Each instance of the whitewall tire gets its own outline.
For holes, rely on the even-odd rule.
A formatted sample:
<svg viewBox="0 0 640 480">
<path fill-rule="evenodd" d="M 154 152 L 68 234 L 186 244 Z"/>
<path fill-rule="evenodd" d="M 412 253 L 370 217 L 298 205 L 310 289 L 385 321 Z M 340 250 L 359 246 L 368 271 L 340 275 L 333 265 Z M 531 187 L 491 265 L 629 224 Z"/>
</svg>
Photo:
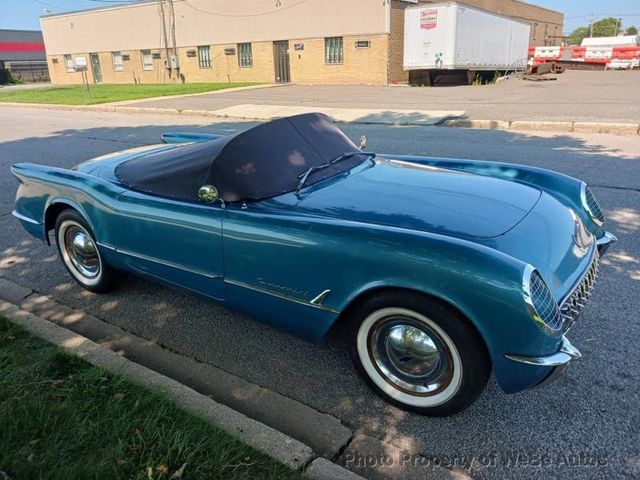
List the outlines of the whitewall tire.
<svg viewBox="0 0 640 480">
<path fill-rule="evenodd" d="M 482 339 L 467 319 L 448 305 L 426 296 L 401 292 L 389 292 L 369 299 L 352 312 L 351 321 L 352 358 L 358 369 L 375 391 L 392 403 L 406 409 L 429 415 L 437 416 L 454 414 L 469 406 L 483 391 L 490 375 L 491 365 Z"/>
<path fill-rule="evenodd" d="M 85 220 L 74 210 L 68 209 L 60 213 L 56 220 L 55 229 L 56 243 L 61 260 L 67 270 L 76 282 L 84 288 L 90 291 L 101 293 L 109 290 L 113 282 L 114 272 L 103 260 L 93 233 Z"/>
</svg>

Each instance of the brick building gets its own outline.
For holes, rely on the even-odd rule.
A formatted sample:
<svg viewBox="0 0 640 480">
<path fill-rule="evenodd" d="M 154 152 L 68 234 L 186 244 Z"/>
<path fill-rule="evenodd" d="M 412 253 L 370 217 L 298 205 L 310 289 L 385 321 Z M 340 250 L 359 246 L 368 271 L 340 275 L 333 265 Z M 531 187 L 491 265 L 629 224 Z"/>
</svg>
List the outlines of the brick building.
<svg viewBox="0 0 640 480">
<path fill-rule="evenodd" d="M 173 81 L 196 82 L 267 82 L 380 84 L 408 82 L 408 73 L 402 69 L 404 38 L 404 8 L 419 3 L 415 0 L 239 0 L 142 0 L 136 3 L 41 17 L 51 79 L 54 84 L 82 83 L 81 74 L 73 69 L 76 64 L 87 63 L 89 80 L 99 83 L 157 83 Z M 468 4 L 528 21 L 532 24 L 532 45 L 550 44 L 553 33 L 562 32 L 563 14 L 515 0 L 463 0 Z"/>
</svg>

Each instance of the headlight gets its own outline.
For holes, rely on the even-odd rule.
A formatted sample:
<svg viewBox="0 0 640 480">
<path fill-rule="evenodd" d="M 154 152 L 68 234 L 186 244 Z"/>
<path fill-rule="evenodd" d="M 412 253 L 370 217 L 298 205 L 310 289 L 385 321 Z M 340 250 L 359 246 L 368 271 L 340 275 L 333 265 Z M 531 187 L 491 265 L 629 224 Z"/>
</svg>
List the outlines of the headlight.
<svg viewBox="0 0 640 480">
<path fill-rule="evenodd" d="M 605 223 L 605 218 L 603 213 L 593 193 L 587 185 L 583 181 L 581 189 L 581 201 L 583 206 L 593 221 L 597 225 L 601 227 Z"/>
<path fill-rule="evenodd" d="M 528 265 L 525 270 L 523 277 L 523 295 L 530 314 L 539 327 L 544 329 L 553 334 L 561 331 L 563 326 L 563 318 L 559 307 L 551 292 L 538 272 L 532 266 Z"/>
</svg>

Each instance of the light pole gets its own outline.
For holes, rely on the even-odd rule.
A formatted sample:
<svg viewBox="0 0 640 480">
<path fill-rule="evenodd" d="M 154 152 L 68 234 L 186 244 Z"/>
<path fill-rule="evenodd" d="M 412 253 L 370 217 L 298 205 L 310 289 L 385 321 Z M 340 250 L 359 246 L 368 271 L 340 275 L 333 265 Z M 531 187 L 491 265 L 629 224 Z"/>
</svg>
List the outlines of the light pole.
<svg viewBox="0 0 640 480">
<path fill-rule="evenodd" d="M 619 18 L 617 22 L 616 21 L 616 26 L 614 36 L 617 36 L 620 29 L 621 28 L 622 18 Z"/>
</svg>

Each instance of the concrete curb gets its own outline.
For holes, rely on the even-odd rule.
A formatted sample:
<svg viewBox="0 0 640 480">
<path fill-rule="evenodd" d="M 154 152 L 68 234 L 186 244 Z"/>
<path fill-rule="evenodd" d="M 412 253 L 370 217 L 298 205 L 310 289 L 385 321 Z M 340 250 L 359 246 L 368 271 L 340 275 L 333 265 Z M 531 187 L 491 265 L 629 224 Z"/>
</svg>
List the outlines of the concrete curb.
<svg viewBox="0 0 640 480">
<path fill-rule="evenodd" d="M 620 135 L 640 135 L 640 123 L 587 122 L 565 121 L 543 121 L 515 120 L 511 121 L 493 120 L 454 119 L 445 121 L 439 126 L 446 127 L 504 130 L 523 131 L 569 132 L 584 133 L 606 133 Z"/>
<path fill-rule="evenodd" d="M 407 479 L 446 479 L 461 478 L 458 473 L 432 462 L 409 444 L 402 446 L 359 432 L 353 432 L 337 418 L 231 374 L 211 365 L 167 349 L 152 341 L 139 337 L 88 313 L 60 303 L 54 299 L 0 276 L 0 314 L 17 319 L 15 323 L 33 323 L 37 327 L 33 333 L 51 342 L 48 331 L 73 339 L 72 345 L 61 345 L 83 356 L 75 344 L 86 344 L 100 351 L 112 362 L 111 357 L 117 357 L 117 373 L 129 374 L 121 369 L 121 364 L 133 365 L 135 382 L 148 385 L 137 377 L 140 373 L 160 378 L 178 386 L 183 395 L 168 395 L 184 406 L 184 395 L 193 395 L 204 403 L 211 401 L 219 415 L 229 411 L 241 419 L 245 436 L 238 436 L 233 421 L 222 423 L 203 412 L 198 404 L 191 410 L 256 448 L 282 461 L 271 452 L 271 444 L 267 442 L 266 451 L 262 448 L 269 437 L 260 436 L 252 443 L 245 438 L 256 438 L 244 427 L 248 423 L 292 441 L 278 450 L 292 450 L 285 458 L 298 458 L 306 453 L 307 464 L 300 466 L 308 477 L 314 480 L 361 480 L 365 477 L 374 480 Z M 104 362 L 95 363 L 85 356 L 90 362 L 112 371 Z M 165 391 L 152 380 L 148 386 Z M 37 333 L 44 328 L 45 334 Z"/>
<path fill-rule="evenodd" d="M 358 124 L 382 124 L 407 126 L 487 129 L 509 131 L 532 131 L 586 133 L 604 133 L 620 135 L 640 135 L 640 123 L 589 122 L 571 121 L 490 120 L 461 118 L 446 120 L 434 125 L 419 121 L 413 122 L 409 119 L 400 121 L 394 120 L 385 123 L 381 121 L 344 121 L 339 123 Z M 227 119 L 236 118 L 222 114 L 218 114 L 216 110 L 204 110 L 145 107 L 131 107 L 120 104 L 82 105 L 65 105 L 0 102 L 1 107 L 52 109 L 56 110 L 102 112 L 110 112 L 154 115 L 165 114 Z M 219 91 L 220 93 L 232 91 L 232 89 Z M 247 116 L 239 120 L 251 120 Z M 169 97 L 159 97 L 164 100 Z M 147 100 L 143 99 L 135 102 Z M 255 120 L 265 120 L 256 118 Z"/>
<path fill-rule="evenodd" d="M 191 389 L 176 381 L 129 360 L 83 336 L 77 334 L 23 310 L 11 303 L 0 301 L 0 313 L 35 335 L 82 358 L 86 361 L 110 372 L 127 376 L 137 383 L 151 389 L 162 392 L 184 409 L 205 419 L 246 444 L 268 455 L 295 470 L 302 470 L 308 467 L 306 471 L 310 478 L 320 480 L 331 478 L 354 480 L 363 478 L 325 459 L 316 459 L 313 450 L 308 446 L 280 432 L 254 420 Z"/>
<path fill-rule="evenodd" d="M 362 479 L 362 477 L 346 469 L 323 458 L 318 458 L 312 462 L 305 472 L 310 477 L 315 480 L 355 480 Z"/>
<path fill-rule="evenodd" d="M 8 280 L 0 278 L 0 299 L 18 305 L 21 309 L 85 337 L 112 351 L 136 363 L 170 378 L 236 411 L 285 434 L 309 446 L 319 456 L 330 459 L 336 458 L 352 438 L 352 431 L 338 419 L 304 404 L 209 364 L 171 350 L 159 344 L 138 336 L 88 313 L 62 304 L 48 296 L 39 294 Z"/>
</svg>

